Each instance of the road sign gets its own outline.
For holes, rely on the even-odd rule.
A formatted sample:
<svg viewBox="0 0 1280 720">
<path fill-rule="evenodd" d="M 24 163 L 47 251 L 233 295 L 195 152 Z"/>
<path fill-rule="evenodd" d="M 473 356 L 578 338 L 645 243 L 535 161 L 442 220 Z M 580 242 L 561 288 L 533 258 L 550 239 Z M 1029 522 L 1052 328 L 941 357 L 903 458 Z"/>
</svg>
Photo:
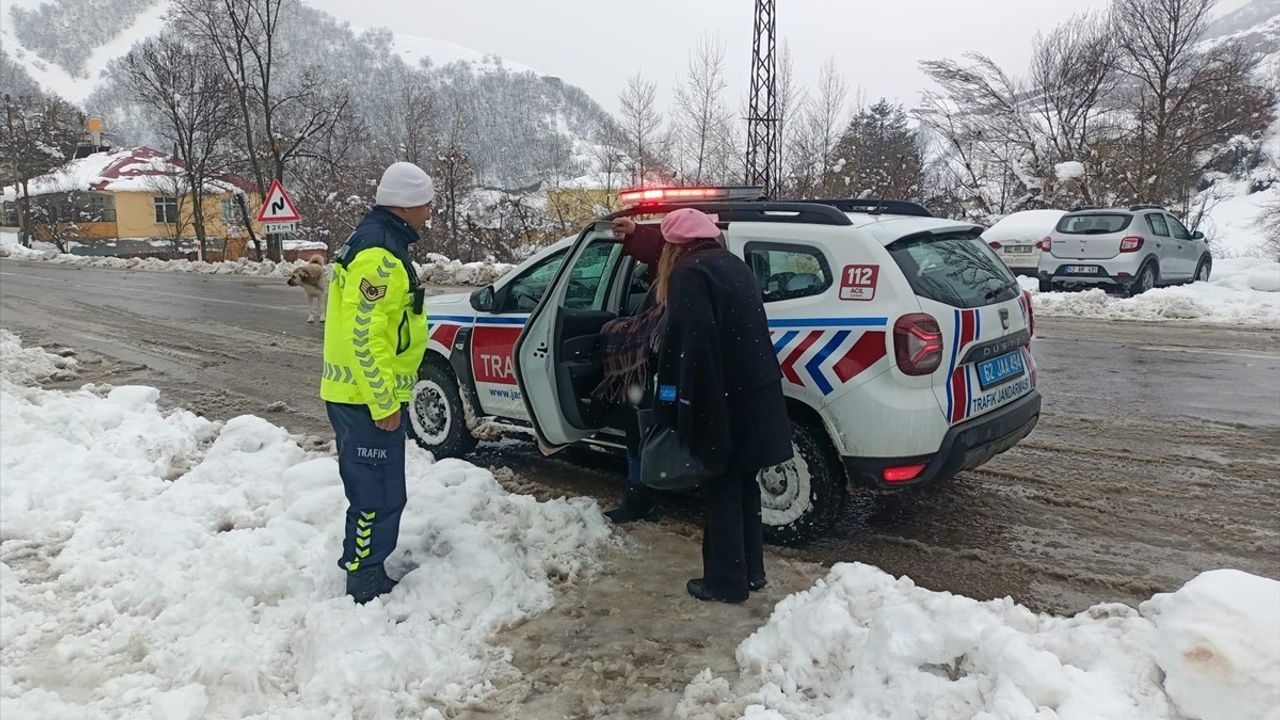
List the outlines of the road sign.
<svg viewBox="0 0 1280 720">
<path fill-rule="evenodd" d="M 301 220 L 299 213 L 277 178 L 272 184 L 266 196 L 262 207 L 257 217 L 258 223 L 292 223 Z"/>
<path fill-rule="evenodd" d="M 284 223 L 271 222 L 264 225 L 266 232 L 270 234 L 283 233 L 289 233 L 294 232 L 297 228 L 297 223 L 290 222 Z"/>
</svg>

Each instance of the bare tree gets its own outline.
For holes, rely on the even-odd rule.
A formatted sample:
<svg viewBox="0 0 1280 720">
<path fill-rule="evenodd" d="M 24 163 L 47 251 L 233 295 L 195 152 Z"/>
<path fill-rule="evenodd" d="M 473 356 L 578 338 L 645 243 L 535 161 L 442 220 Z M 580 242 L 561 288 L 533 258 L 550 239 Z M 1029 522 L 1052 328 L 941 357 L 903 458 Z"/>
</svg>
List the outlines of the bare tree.
<svg viewBox="0 0 1280 720">
<path fill-rule="evenodd" d="M 777 136 L 778 147 L 777 158 L 779 173 L 783 186 L 775 195 L 781 196 L 793 189 L 789 187 L 789 179 L 792 174 L 788 169 L 791 158 L 790 150 L 795 146 L 796 113 L 804 91 L 796 83 L 794 65 L 788 44 L 784 42 L 780 54 L 777 69 L 778 73 L 776 86 Z"/>
<path fill-rule="evenodd" d="M 1046 145 L 1047 163 L 1078 161 L 1085 164 L 1086 170 L 1096 167 L 1098 156 L 1094 145 L 1108 136 L 1104 123 L 1109 111 L 1103 102 L 1116 88 L 1119 51 L 1116 28 L 1109 17 L 1085 14 L 1074 18 L 1056 28 L 1048 36 L 1036 36 L 1030 75 L 1030 108 L 1038 123 L 1040 141 Z M 1077 182 L 1077 197 L 1059 198 L 1051 182 L 1043 200 L 1049 204 L 1065 205 L 1077 199 L 1090 204 L 1098 202 L 1087 174 Z"/>
<path fill-rule="evenodd" d="M 314 155 L 313 142 L 334 130 L 350 102 L 350 94 L 345 87 L 335 87 L 318 69 L 308 68 L 287 88 L 279 80 L 280 55 L 279 36 L 283 10 L 297 8 L 297 0 L 179 0 L 174 7 L 180 30 L 209 46 L 231 79 L 245 142 L 242 148 L 260 194 L 265 196 L 269 179 L 283 179 L 290 160 Z M 280 260 L 280 246 L 274 242 L 269 249 L 272 259 Z"/>
<path fill-rule="evenodd" d="M 624 181 L 625 168 L 624 163 L 625 142 L 620 128 L 610 119 L 605 118 L 596 132 L 594 157 L 593 158 L 604 195 L 604 210 L 613 211 L 614 197 Z"/>
<path fill-rule="evenodd" d="M 210 181 L 226 173 L 226 140 L 235 128 L 235 109 L 232 88 L 225 74 L 211 63 L 209 58 L 172 35 L 148 40 L 133 49 L 122 61 L 124 83 L 135 100 L 157 116 L 161 134 L 173 148 L 184 176 L 186 191 L 190 195 L 191 222 L 196 238 L 199 259 L 204 260 L 207 242 L 205 207 L 206 190 Z"/>
<path fill-rule="evenodd" d="M 699 39 L 689 56 L 686 79 L 677 86 L 675 93 L 676 107 L 674 122 L 680 142 L 684 181 L 697 185 L 708 182 L 709 169 L 714 166 L 722 170 L 726 164 L 722 155 L 726 149 L 722 140 L 728 121 L 723 95 L 727 87 L 723 42 L 716 36 L 708 34 Z"/>
<path fill-rule="evenodd" d="M 0 133 L 0 165 L 6 168 L 15 185 L 20 243 L 30 246 L 33 226 L 30 181 L 68 161 L 72 157 L 82 133 L 84 117 L 80 111 L 57 97 L 45 96 L 36 91 L 19 94 L 5 93 L 1 98 L 3 115 L 0 119 L 5 132 Z"/>
<path fill-rule="evenodd" d="M 656 83 L 644 80 L 640 73 L 628 79 L 627 85 L 620 97 L 621 110 L 619 127 L 625 152 L 632 162 L 632 184 L 642 184 L 651 172 L 662 164 L 664 139 L 663 119 L 656 103 Z"/>
<path fill-rule="evenodd" d="M 802 196 L 825 195 L 837 192 L 834 153 L 844 127 L 848 96 L 848 85 L 838 70 L 833 58 L 828 58 L 823 64 L 815 90 L 802 100 L 797 125 L 792 136 L 792 145 L 789 151 L 797 160 L 793 165 L 793 182 L 797 193 Z"/>
<path fill-rule="evenodd" d="M 373 139 L 386 159 L 402 160 L 421 166 L 430 165 L 435 155 L 439 141 L 441 121 L 436 92 L 429 79 L 423 72 L 408 67 L 398 67 L 392 74 L 389 102 L 373 111 Z"/>
<path fill-rule="evenodd" d="M 1198 153 L 1236 133 L 1247 133 L 1266 126 L 1274 106 L 1274 93 L 1253 80 L 1258 61 L 1236 44 L 1228 42 L 1207 50 L 1200 47 L 1216 0 L 1115 0 L 1114 11 L 1120 29 L 1121 69 L 1134 86 L 1127 96 L 1126 109 L 1133 119 L 1119 154 L 1130 170 L 1123 175 L 1125 195 L 1134 200 L 1188 200 L 1200 172 L 1196 159 Z"/>
</svg>

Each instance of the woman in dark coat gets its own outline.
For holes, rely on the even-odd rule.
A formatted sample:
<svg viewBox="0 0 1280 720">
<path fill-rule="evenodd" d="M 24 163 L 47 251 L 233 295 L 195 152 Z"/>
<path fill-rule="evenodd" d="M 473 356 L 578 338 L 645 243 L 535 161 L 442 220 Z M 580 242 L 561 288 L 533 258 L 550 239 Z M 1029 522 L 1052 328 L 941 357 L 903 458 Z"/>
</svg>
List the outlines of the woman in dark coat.
<svg viewBox="0 0 1280 720">
<path fill-rule="evenodd" d="M 702 486 L 706 509 L 703 542 L 704 577 L 688 581 L 687 590 L 698 599 L 740 603 L 765 584 L 760 492 L 756 479 L 761 469 L 786 462 L 792 455 L 790 426 L 781 385 L 782 377 L 769 334 L 761 289 L 751 268 L 717 242 L 721 232 L 710 217 L 692 208 L 669 213 L 660 226 L 666 243 L 657 278 L 657 300 L 667 304 L 665 333 L 657 363 L 655 421 L 676 429 L 678 437 L 714 477 Z"/>
</svg>

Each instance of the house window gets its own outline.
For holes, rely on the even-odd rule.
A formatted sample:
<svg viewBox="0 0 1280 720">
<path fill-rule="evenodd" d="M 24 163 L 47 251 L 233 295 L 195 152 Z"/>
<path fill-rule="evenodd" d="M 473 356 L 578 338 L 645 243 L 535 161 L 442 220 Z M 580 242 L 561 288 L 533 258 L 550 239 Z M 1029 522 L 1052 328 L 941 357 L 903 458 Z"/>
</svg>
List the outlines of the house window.
<svg viewBox="0 0 1280 720">
<path fill-rule="evenodd" d="M 178 222 L 178 206 L 177 199 L 173 197 L 158 196 L 154 198 L 155 223 L 160 224 L 167 224 L 176 225 Z"/>
<path fill-rule="evenodd" d="M 221 201 L 221 214 L 224 225 L 229 227 L 238 226 L 241 220 L 238 207 L 234 199 L 228 198 Z"/>
<path fill-rule="evenodd" d="M 116 222 L 113 196 L 106 194 L 90 194 L 83 199 L 82 208 L 86 221 L 93 222 Z"/>
</svg>

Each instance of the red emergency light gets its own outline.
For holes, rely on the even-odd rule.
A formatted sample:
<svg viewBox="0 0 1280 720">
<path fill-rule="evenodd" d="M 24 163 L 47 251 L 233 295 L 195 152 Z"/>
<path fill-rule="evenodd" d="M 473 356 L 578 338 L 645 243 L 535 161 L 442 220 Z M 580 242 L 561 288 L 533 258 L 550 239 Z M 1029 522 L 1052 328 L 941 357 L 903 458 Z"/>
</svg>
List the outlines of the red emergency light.
<svg viewBox="0 0 1280 720">
<path fill-rule="evenodd" d="M 698 201 L 703 200 L 735 200 L 758 199 L 762 196 L 762 188 L 758 187 L 671 187 L 667 188 L 639 188 L 624 190 L 619 193 L 619 204 L 626 206 L 633 206 L 651 204 L 666 204 Z"/>
</svg>

